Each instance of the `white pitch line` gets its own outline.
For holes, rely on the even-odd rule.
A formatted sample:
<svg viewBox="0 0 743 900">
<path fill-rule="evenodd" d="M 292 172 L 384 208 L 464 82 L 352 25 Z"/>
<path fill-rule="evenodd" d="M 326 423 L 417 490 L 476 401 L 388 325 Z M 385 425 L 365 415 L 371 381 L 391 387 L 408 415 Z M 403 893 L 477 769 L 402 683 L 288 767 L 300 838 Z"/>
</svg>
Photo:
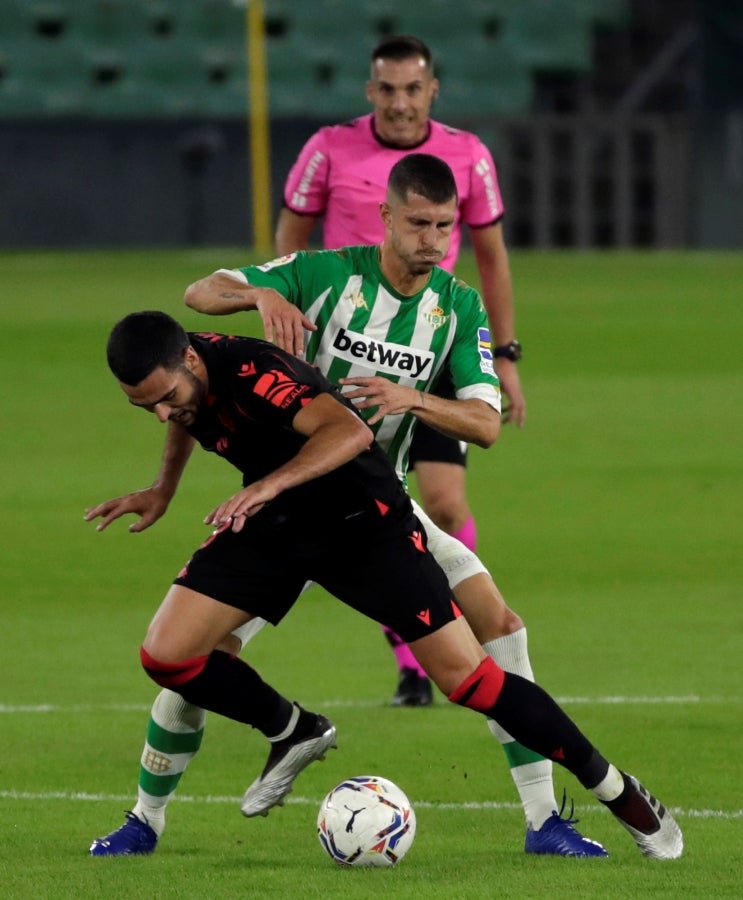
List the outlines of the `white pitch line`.
<svg viewBox="0 0 743 900">
<path fill-rule="evenodd" d="M 652 705 L 739 704 L 743 701 L 742 697 L 704 697 L 696 695 L 682 695 L 680 696 L 643 696 L 555 697 L 556 701 L 562 705 Z M 54 704 L 0 704 L 0 714 L 37 713 L 137 712 L 149 712 L 150 706 L 139 704 L 76 704 L 67 706 Z M 329 699 L 322 701 L 304 703 L 306 706 L 325 709 L 336 708 L 386 708 L 388 704 L 382 700 Z"/>
<path fill-rule="evenodd" d="M 91 802 L 132 803 L 132 796 L 124 795 L 58 791 L 40 792 L 1 790 L 0 800 L 33 801 L 46 802 L 55 800 L 79 802 Z M 413 800 L 412 804 L 417 808 L 439 810 L 468 811 L 521 810 L 521 804 L 510 802 L 498 802 L 492 801 L 459 803 Z M 701 819 L 717 819 L 730 820 L 743 819 L 743 809 L 734 810 L 686 809 L 676 807 L 668 807 L 673 814 L 681 817 Z M 203 805 L 239 805 L 242 798 L 238 796 L 217 796 L 207 795 L 200 797 L 189 795 L 176 795 L 173 802 Z M 287 798 L 288 805 L 317 806 L 322 798 L 295 796 Z M 605 811 L 605 807 L 589 803 L 586 808 Z"/>
</svg>

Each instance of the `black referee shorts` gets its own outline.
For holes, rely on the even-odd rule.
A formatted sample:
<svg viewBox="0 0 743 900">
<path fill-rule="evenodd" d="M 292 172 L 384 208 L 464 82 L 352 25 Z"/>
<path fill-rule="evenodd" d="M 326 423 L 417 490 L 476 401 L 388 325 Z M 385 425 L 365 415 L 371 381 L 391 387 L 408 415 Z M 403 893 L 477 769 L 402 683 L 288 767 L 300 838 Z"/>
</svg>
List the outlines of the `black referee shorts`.
<svg viewBox="0 0 743 900">
<path fill-rule="evenodd" d="M 467 450 L 466 443 L 447 436 L 423 423 L 418 421 L 415 426 L 409 452 L 408 468 L 413 471 L 417 462 L 439 462 L 456 464 L 466 468 Z M 454 387 L 448 372 L 444 372 L 433 393 L 445 399 L 456 399 Z"/>
<path fill-rule="evenodd" d="M 467 444 L 445 435 L 419 421 L 415 426 L 409 452 L 408 469 L 414 470 L 417 462 L 439 462 L 455 464 L 466 468 L 467 452 Z"/>
</svg>

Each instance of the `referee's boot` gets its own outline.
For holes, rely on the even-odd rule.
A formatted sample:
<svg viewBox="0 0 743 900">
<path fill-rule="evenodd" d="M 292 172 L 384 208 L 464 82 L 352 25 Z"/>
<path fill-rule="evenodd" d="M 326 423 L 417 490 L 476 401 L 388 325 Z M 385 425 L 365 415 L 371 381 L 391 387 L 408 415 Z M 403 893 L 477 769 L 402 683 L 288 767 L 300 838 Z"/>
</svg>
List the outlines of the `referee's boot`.
<svg viewBox="0 0 743 900">
<path fill-rule="evenodd" d="M 428 677 L 421 675 L 413 668 L 404 667 L 400 672 L 400 678 L 397 690 L 390 702 L 392 706 L 430 706 L 433 701 L 432 685 Z"/>
</svg>

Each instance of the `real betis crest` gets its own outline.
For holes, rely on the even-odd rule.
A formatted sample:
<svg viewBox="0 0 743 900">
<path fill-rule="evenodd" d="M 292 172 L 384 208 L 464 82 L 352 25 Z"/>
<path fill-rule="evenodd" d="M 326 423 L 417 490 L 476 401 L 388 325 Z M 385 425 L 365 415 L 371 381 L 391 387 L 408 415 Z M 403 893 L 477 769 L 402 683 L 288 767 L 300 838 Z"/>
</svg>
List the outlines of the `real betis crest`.
<svg viewBox="0 0 743 900">
<path fill-rule="evenodd" d="M 429 311 L 423 314 L 423 318 L 427 321 L 434 330 L 446 324 L 449 318 L 442 308 L 436 306 Z"/>
</svg>

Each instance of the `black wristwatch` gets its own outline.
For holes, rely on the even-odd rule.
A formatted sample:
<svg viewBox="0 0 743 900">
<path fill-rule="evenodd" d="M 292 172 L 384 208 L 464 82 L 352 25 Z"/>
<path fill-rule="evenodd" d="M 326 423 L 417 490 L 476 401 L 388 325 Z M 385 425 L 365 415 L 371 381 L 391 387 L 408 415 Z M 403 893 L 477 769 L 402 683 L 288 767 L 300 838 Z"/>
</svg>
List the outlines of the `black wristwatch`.
<svg viewBox="0 0 743 900">
<path fill-rule="evenodd" d="M 494 352 L 494 358 L 505 358 L 517 363 L 522 357 L 522 348 L 520 342 L 514 339 L 509 343 L 505 345 L 495 347 Z"/>
</svg>

